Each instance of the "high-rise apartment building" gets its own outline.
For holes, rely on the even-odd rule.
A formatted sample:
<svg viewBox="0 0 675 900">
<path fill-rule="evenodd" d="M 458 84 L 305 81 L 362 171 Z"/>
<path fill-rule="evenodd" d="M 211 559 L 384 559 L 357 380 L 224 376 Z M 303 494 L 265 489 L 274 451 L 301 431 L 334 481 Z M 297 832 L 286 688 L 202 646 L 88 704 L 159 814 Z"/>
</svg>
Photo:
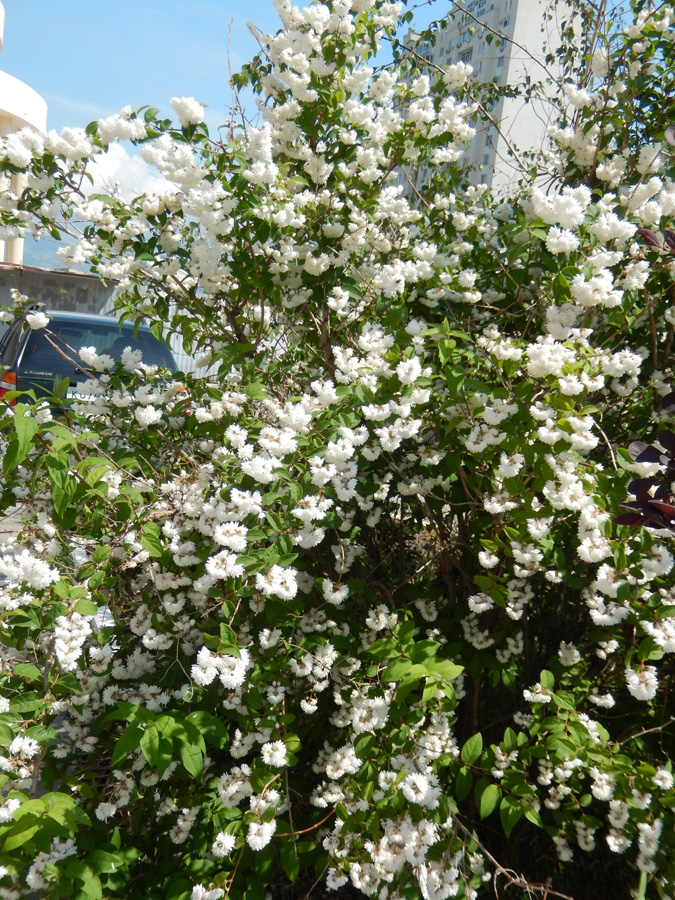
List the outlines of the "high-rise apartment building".
<svg viewBox="0 0 675 900">
<path fill-rule="evenodd" d="M 532 82 L 546 82 L 556 72 L 544 64 L 544 45 L 553 49 L 560 44 L 559 15 L 547 16 L 551 4 L 540 0 L 468 0 L 455 4 L 446 18 L 446 26 L 437 30 L 434 42 L 423 40 L 414 32 L 410 31 L 403 43 L 437 66 L 448 66 L 461 61 L 473 67 L 473 78 L 481 82 L 495 81 L 499 84 L 521 85 L 529 75 Z M 489 111 L 495 126 L 481 118 L 476 125 L 477 133 L 461 161 L 475 168 L 471 176 L 472 182 L 486 184 L 503 193 L 516 184 L 521 171 L 514 162 L 510 147 L 526 150 L 538 150 L 542 146 L 548 127 L 553 124 L 551 107 L 544 101 L 525 102 L 520 98 L 505 98 Z M 415 175 L 416 187 L 425 180 L 425 171 Z"/>
</svg>

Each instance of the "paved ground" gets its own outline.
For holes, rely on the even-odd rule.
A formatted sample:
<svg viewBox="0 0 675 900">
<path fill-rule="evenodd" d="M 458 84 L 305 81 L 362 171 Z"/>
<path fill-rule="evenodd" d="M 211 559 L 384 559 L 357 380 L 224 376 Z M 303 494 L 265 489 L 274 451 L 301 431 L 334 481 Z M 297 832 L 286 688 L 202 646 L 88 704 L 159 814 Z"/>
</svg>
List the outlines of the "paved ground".
<svg viewBox="0 0 675 900">
<path fill-rule="evenodd" d="M 21 506 L 15 506 L 10 510 L 6 516 L 0 518 L 0 544 L 10 535 L 19 532 L 21 528 L 20 516 Z"/>
</svg>

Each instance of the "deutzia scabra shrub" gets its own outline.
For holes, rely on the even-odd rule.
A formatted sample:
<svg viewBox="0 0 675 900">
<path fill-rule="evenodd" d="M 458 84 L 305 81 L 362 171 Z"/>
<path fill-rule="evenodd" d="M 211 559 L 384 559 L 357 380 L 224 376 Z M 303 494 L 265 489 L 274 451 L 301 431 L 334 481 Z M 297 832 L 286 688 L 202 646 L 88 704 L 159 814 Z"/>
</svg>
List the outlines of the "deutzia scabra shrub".
<svg viewBox="0 0 675 900">
<path fill-rule="evenodd" d="M 670 460 L 673 326 L 673 259 L 667 239 L 675 217 L 673 8 L 642 5 L 614 31 L 593 12 L 593 28 L 569 26 L 547 62 L 563 73 L 560 84 L 529 86 L 554 112 L 550 141 L 539 157 L 513 156 L 523 167 L 520 188 L 506 198 L 468 184 L 461 153 L 499 100 L 495 87 L 474 83 L 467 65 L 440 69 L 397 46 L 390 66 L 374 54 L 402 28 L 400 2 L 329 0 L 300 10 L 283 0 L 279 33 L 261 37 L 261 54 L 235 81 L 259 98 L 259 118 L 209 134 L 198 102 L 175 98 L 176 123 L 151 110 L 123 113 L 59 135 L 25 131 L 1 141 L 4 176 L 25 173 L 20 196 L 6 189 L 0 202 L 4 234 L 71 234 L 61 258 L 118 281 L 120 314 L 181 338 L 200 366 L 196 375 L 156 371 L 127 349 L 120 365 L 88 348 L 70 348 L 92 374 L 79 402 L 6 394 L 2 418 L 2 508 L 18 507 L 22 529 L 1 539 L 0 898 L 284 898 L 335 895 L 436 899 L 491 896 L 672 897 L 675 886 L 672 751 L 675 575 L 671 530 L 615 521 L 638 478 L 646 505 Z M 85 193 L 88 165 L 115 140 L 132 140 L 165 179 L 162 191 L 132 200 Z M 632 440 L 650 446 L 664 429 L 670 438 L 647 458 L 627 452 Z M 409 186 L 418 167 L 430 174 L 420 189 Z M 49 330 L 47 318 L 33 311 L 28 325 Z"/>
</svg>

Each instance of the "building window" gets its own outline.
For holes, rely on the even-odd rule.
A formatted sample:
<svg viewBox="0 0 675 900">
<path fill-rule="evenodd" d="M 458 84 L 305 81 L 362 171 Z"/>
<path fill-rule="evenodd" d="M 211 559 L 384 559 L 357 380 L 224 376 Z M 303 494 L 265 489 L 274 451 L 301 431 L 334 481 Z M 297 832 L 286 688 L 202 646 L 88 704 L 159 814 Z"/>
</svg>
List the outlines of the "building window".
<svg viewBox="0 0 675 900">
<path fill-rule="evenodd" d="M 497 70 L 499 70 L 503 68 L 504 61 L 504 57 L 498 57 L 496 66 Z"/>
<path fill-rule="evenodd" d="M 472 34 L 468 30 L 461 33 L 459 38 L 458 45 L 460 46 L 472 39 Z"/>
<path fill-rule="evenodd" d="M 476 73 L 480 73 L 482 70 L 482 61 L 478 61 L 475 66 L 475 71 Z"/>
<path fill-rule="evenodd" d="M 471 61 L 472 57 L 472 49 L 470 49 L 470 50 L 461 55 L 461 62 L 465 63 L 469 63 Z"/>
<path fill-rule="evenodd" d="M 485 41 L 481 41 L 478 47 L 478 53 L 480 54 L 484 52 L 485 50 L 485 45 L 486 47 Z"/>
<path fill-rule="evenodd" d="M 503 20 L 503 28 L 504 30 L 508 29 L 510 22 L 510 17 L 507 17 L 507 18 Z"/>
</svg>

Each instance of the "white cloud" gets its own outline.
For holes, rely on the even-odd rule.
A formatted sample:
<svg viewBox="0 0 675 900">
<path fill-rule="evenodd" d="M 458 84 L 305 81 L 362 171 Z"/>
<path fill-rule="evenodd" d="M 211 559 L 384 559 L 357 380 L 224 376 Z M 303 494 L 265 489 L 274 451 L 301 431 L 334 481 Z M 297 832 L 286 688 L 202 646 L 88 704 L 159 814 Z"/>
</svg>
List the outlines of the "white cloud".
<svg viewBox="0 0 675 900">
<path fill-rule="evenodd" d="M 88 169 L 94 180 L 93 185 L 87 188 L 87 193 L 119 194 L 124 200 L 128 201 L 142 194 L 159 193 L 169 189 L 169 183 L 158 173 L 156 169 L 145 162 L 138 154 L 129 152 L 125 146 L 116 143 L 111 145 L 106 153 L 98 155 Z"/>
</svg>

